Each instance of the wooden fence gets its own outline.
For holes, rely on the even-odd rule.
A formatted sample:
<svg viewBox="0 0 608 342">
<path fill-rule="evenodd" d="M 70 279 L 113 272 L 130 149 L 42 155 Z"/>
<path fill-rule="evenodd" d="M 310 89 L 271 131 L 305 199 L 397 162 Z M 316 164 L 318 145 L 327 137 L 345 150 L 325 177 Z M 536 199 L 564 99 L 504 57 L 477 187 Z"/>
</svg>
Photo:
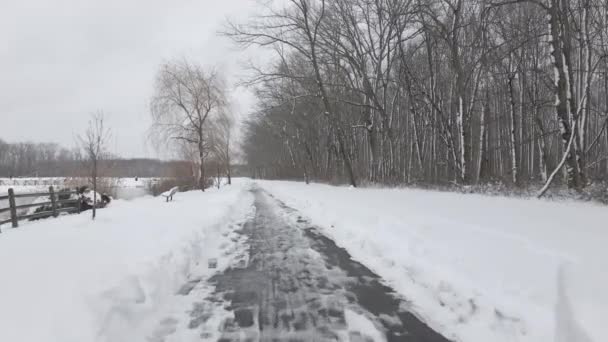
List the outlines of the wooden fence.
<svg viewBox="0 0 608 342">
<path fill-rule="evenodd" d="M 0 201 L 8 199 L 9 206 L 4 208 L 0 207 L 0 213 L 6 212 L 10 212 L 10 218 L 6 220 L 0 221 L 0 225 L 11 222 L 13 228 L 18 227 L 18 221 L 28 219 L 37 219 L 51 217 L 57 217 L 60 213 L 65 212 L 72 213 L 81 211 L 80 199 L 69 199 L 70 195 L 78 193 L 75 191 L 63 191 L 56 193 L 51 185 L 48 192 L 15 194 L 13 189 L 9 187 L 8 195 L 0 196 Z M 49 201 L 45 202 L 16 205 L 16 199 L 21 198 L 44 197 L 49 197 Z M 50 210 L 45 210 L 31 214 L 19 215 L 17 209 L 21 209 L 37 207 L 46 207 L 50 206 Z M 61 207 L 62 205 L 72 203 L 73 203 L 73 206 Z M 68 199 L 60 199 L 61 196 L 68 196 Z"/>
</svg>

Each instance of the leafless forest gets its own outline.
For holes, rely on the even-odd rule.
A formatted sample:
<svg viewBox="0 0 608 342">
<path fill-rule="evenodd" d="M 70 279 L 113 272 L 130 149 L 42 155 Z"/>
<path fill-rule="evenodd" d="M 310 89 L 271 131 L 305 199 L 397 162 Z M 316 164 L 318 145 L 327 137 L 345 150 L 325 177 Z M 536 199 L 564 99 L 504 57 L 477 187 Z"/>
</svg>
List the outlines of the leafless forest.
<svg viewBox="0 0 608 342">
<path fill-rule="evenodd" d="M 247 126 L 244 147 L 246 159 L 256 176 L 270 178 L 298 178 L 335 181 L 384 183 L 471 184 L 497 181 L 516 186 L 545 183 L 549 179 L 574 189 L 580 189 L 608 175 L 608 60 L 608 2 L 601 0 L 529 0 L 291 0 L 282 8 L 268 7 L 265 13 L 245 25 L 230 24 L 226 34 L 244 46 L 263 46 L 273 48 L 277 56 L 271 64 L 254 67 L 256 76 L 249 81 L 256 86 L 260 107 Z"/>
<path fill-rule="evenodd" d="M 31 177 L 77 177 L 86 176 L 88 173 L 86 156 L 81 148 L 66 149 L 55 143 L 33 143 L 29 142 L 15 143 L 6 143 L 0 139 L 0 177 L 16 177 L 20 176 Z M 101 174 L 108 177 L 183 177 L 191 174 L 191 167 L 187 161 L 163 161 L 155 159 L 122 159 L 112 155 L 106 155 L 103 160 L 99 161 Z"/>
</svg>

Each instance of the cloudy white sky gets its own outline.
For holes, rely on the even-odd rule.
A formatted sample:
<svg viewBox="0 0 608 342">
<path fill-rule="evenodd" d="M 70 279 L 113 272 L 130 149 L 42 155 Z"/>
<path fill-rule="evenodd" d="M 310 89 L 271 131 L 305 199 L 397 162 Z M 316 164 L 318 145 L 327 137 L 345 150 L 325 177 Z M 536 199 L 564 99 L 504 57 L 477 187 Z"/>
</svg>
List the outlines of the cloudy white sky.
<svg viewBox="0 0 608 342">
<path fill-rule="evenodd" d="M 0 0 L 0 139 L 11 142 L 21 141 L 54 142 L 73 148 L 76 135 L 86 129 L 89 114 L 103 109 L 112 130 L 111 151 L 125 157 L 153 157 L 157 153 L 145 143 L 145 134 L 150 124 L 148 106 L 158 65 L 166 60 L 185 57 L 203 64 L 220 68 L 234 81 L 244 74 L 242 63 L 251 58 L 253 53 L 241 51 L 225 38 L 217 35 L 226 19 L 242 21 L 256 9 L 254 0 Z M 245 89 L 234 89 L 235 108 L 240 116 L 245 116 L 255 100 Z"/>
</svg>

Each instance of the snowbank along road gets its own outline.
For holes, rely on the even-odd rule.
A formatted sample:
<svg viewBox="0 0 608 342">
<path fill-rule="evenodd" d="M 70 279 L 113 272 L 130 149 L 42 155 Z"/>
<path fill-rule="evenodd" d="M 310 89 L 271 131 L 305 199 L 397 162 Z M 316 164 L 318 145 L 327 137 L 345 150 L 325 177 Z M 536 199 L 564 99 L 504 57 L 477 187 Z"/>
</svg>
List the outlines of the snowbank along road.
<svg viewBox="0 0 608 342">
<path fill-rule="evenodd" d="M 306 221 L 300 218 L 295 223 L 285 218 L 298 214 L 259 188 L 254 187 L 252 191 L 255 197 L 255 216 L 244 224 L 238 232 L 247 238 L 248 256 L 209 280 L 210 285 L 215 286 L 214 293 L 194 304 L 191 314 L 190 329 L 199 329 L 201 338 L 222 341 L 418 341 L 432 342 L 448 340 L 432 330 L 408 311 L 408 303 L 394 293 L 392 289 L 384 285 L 379 277 L 360 263 L 353 261 L 347 251 L 335 245 L 333 241 L 322 235 Z M 184 295 L 192 295 L 189 290 L 196 285 L 189 283 L 180 291 Z M 223 317 L 218 321 L 217 317 L 223 310 Z"/>
</svg>

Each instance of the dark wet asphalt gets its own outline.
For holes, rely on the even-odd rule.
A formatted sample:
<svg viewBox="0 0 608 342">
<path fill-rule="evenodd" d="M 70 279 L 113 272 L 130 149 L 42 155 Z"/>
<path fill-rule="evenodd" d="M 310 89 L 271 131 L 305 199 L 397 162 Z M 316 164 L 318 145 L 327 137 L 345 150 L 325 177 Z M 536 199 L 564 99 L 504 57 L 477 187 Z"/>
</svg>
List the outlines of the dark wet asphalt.
<svg viewBox="0 0 608 342">
<path fill-rule="evenodd" d="M 382 341 L 436 342 L 448 342 L 445 338 L 431 329 L 407 310 L 407 302 L 397 296 L 391 288 L 383 284 L 379 277 L 363 265 L 353 260 L 345 249 L 339 247 L 300 217 L 296 225 L 282 216 L 298 214 L 260 189 L 254 189 L 256 213 L 255 217 L 244 225 L 240 233 L 247 237 L 249 248 L 249 261 L 232 267 L 209 280 L 215 287 L 214 295 L 201 301 L 191 312 L 190 329 L 197 329 L 212 317 L 213 312 L 199 309 L 207 307 L 206 302 L 222 303 L 232 314 L 218 326 L 221 341 L 375 341 L 382 335 Z M 201 332 L 202 340 L 209 340 L 210 332 Z M 354 324 L 365 316 L 366 324 Z M 348 319 L 354 315 L 358 320 Z"/>
</svg>

